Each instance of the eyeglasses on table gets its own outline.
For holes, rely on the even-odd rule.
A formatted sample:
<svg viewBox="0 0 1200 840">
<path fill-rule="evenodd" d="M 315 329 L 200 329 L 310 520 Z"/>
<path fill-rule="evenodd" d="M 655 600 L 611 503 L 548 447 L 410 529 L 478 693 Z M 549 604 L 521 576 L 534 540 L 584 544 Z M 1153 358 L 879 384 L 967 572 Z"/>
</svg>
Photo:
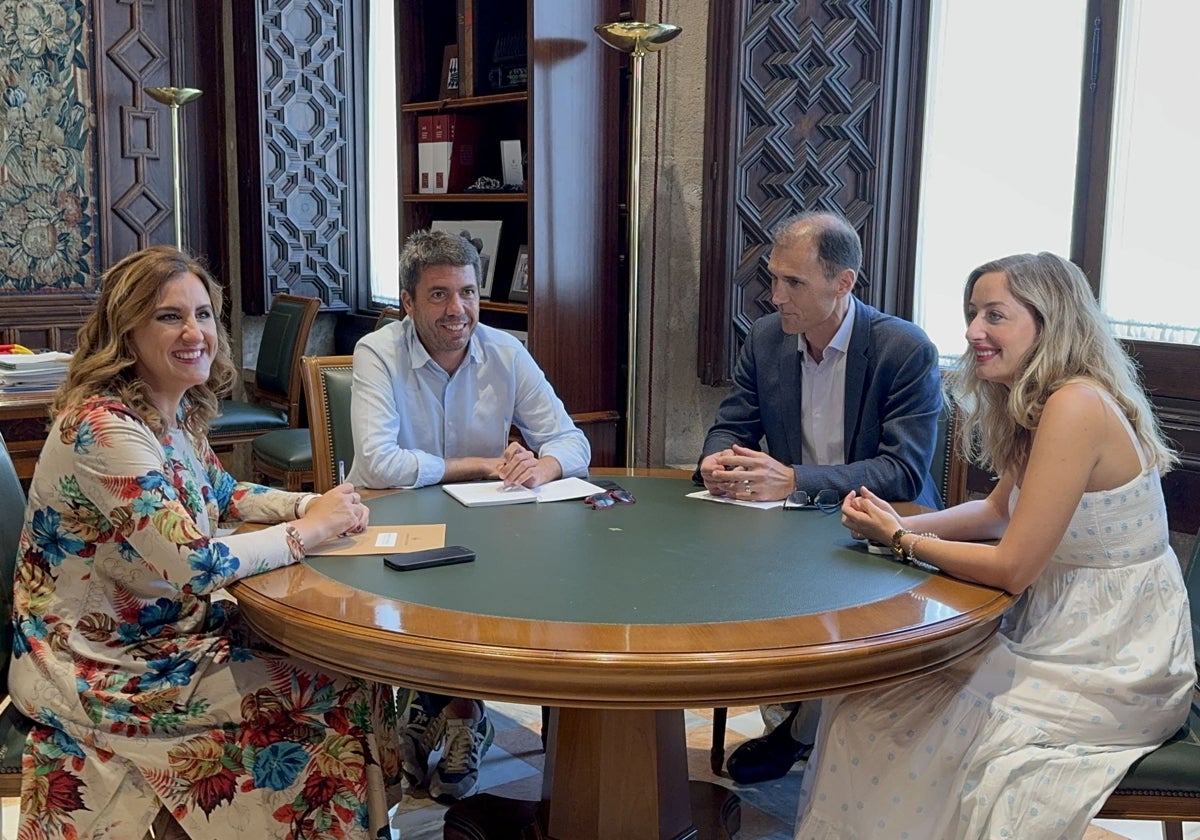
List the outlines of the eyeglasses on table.
<svg viewBox="0 0 1200 840">
<path fill-rule="evenodd" d="M 637 501 L 631 492 L 623 488 L 616 488 L 585 497 L 583 501 L 594 509 L 602 509 L 610 507 L 616 504 L 633 504 Z"/>
<path fill-rule="evenodd" d="M 817 509 L 828 515 L 840 510 L 842 501 L 841 495 L 835 489 L 822 489 L 814 494 L 801 490 L 794 491 L 784 499 L 783 510 Z"/>
</svg>

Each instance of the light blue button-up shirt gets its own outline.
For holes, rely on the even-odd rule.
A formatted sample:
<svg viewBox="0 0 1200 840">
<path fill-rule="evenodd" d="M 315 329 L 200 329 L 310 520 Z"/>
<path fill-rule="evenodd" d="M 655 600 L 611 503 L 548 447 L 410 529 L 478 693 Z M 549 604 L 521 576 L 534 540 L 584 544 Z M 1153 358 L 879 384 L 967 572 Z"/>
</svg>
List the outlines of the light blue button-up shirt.
<svg viewBox="0 0 1200 840">
<path fill-rule="evenodd" d="M 374 488 L 417 487 L 440 483 L 445 473 L 445 459 L 463 457 L 499 458 L 508 444 L 511 425 L 515 425 L 537 457 L 553 456 L 560 463 L 564 477 L 587 475 L 591 448 L 584 434 L 574 425 L 544 374 L 520 341 L 502 331 L 478 324 L 469 343 L 467 356 L 452 376 L 430 357 L 418 338 L 411 319 L 406 318 L 369 333 L 356 344 L 353 363 L 352 424 L 355 456 L 347 478 L 356 485 Z"/>
</svg>

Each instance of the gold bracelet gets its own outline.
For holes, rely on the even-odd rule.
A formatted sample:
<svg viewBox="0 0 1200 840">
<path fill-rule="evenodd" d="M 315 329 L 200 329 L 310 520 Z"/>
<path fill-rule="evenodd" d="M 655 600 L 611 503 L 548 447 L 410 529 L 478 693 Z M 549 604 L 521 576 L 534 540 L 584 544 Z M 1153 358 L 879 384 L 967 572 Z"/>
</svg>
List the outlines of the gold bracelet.
<svg viewBox="0 0 1200 840">
<path fill-rule="evenodd" d="M 905 551 L 902 542 L 903 536 L 913 533 L 908 529 L 900 526 L 893 534 L 890 542 L 892 554 L 897 561 L 904 562 L 905 558 Z"/>
</svg>

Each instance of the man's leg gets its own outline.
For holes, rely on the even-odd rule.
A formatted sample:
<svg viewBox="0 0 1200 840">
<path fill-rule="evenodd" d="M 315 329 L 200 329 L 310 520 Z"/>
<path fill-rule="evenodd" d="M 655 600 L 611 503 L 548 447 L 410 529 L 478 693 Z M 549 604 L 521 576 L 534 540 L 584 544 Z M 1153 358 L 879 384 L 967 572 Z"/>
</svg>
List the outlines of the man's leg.
<svg viewBox="0 0 1200 840">
<path fill-rule="evenodd" d="M 807 757 L 814 743 L 820 705 L 819 700 L 785 705 L 789 710 L 786 717 L 765 735 L 745 742 L 734 751 L 726 763 L 730 778 L 740 784 L 751 784 L 780 778 L 788 773 L 794 763 Z M 770 720 L 771 711 L 763 711 L 765 720 Z"/>
<path fill-rule="evenodd" d="M 453 698 L 441 713 L 444 720 L 444 751 L 430 779 L 429 786 L 430 796 L 442 801 L 462 799 L 472 794 L 477 787 L 479 766 L 483 756 L 493 742 L 494 730 L 482 701 L 463 698 Z"/>
</svg>

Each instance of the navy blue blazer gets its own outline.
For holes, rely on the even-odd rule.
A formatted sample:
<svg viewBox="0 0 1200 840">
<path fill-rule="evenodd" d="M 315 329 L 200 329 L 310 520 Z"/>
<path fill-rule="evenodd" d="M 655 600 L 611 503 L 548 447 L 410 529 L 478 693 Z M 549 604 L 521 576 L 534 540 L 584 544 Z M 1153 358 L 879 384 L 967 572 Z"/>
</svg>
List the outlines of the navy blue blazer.
<svg viewBox="0 0 1200 840">
<path fill-rule="evenodd" d="M 842 495 L 863 486 L 890 501 L 912 501 L 931 507 L 941 507 L 941 498 L 930 472 L 943 396 L 936 348 L 919 327 L 856 300 L 854 325 L 846 361 L 845 404 L 845 464 L 821 466 L 802 464 L 801 365 L 797 336 L 784 334 L 777 311 L 753 322 L 736 364 L 733 383 L 705 439 L 701 459 L 736 444 L 759 449 L 765 437 L 766 451 L 779 462 L 794 465 L 797 488 L 813 493 L 830 487 Z"/>
</svg>

